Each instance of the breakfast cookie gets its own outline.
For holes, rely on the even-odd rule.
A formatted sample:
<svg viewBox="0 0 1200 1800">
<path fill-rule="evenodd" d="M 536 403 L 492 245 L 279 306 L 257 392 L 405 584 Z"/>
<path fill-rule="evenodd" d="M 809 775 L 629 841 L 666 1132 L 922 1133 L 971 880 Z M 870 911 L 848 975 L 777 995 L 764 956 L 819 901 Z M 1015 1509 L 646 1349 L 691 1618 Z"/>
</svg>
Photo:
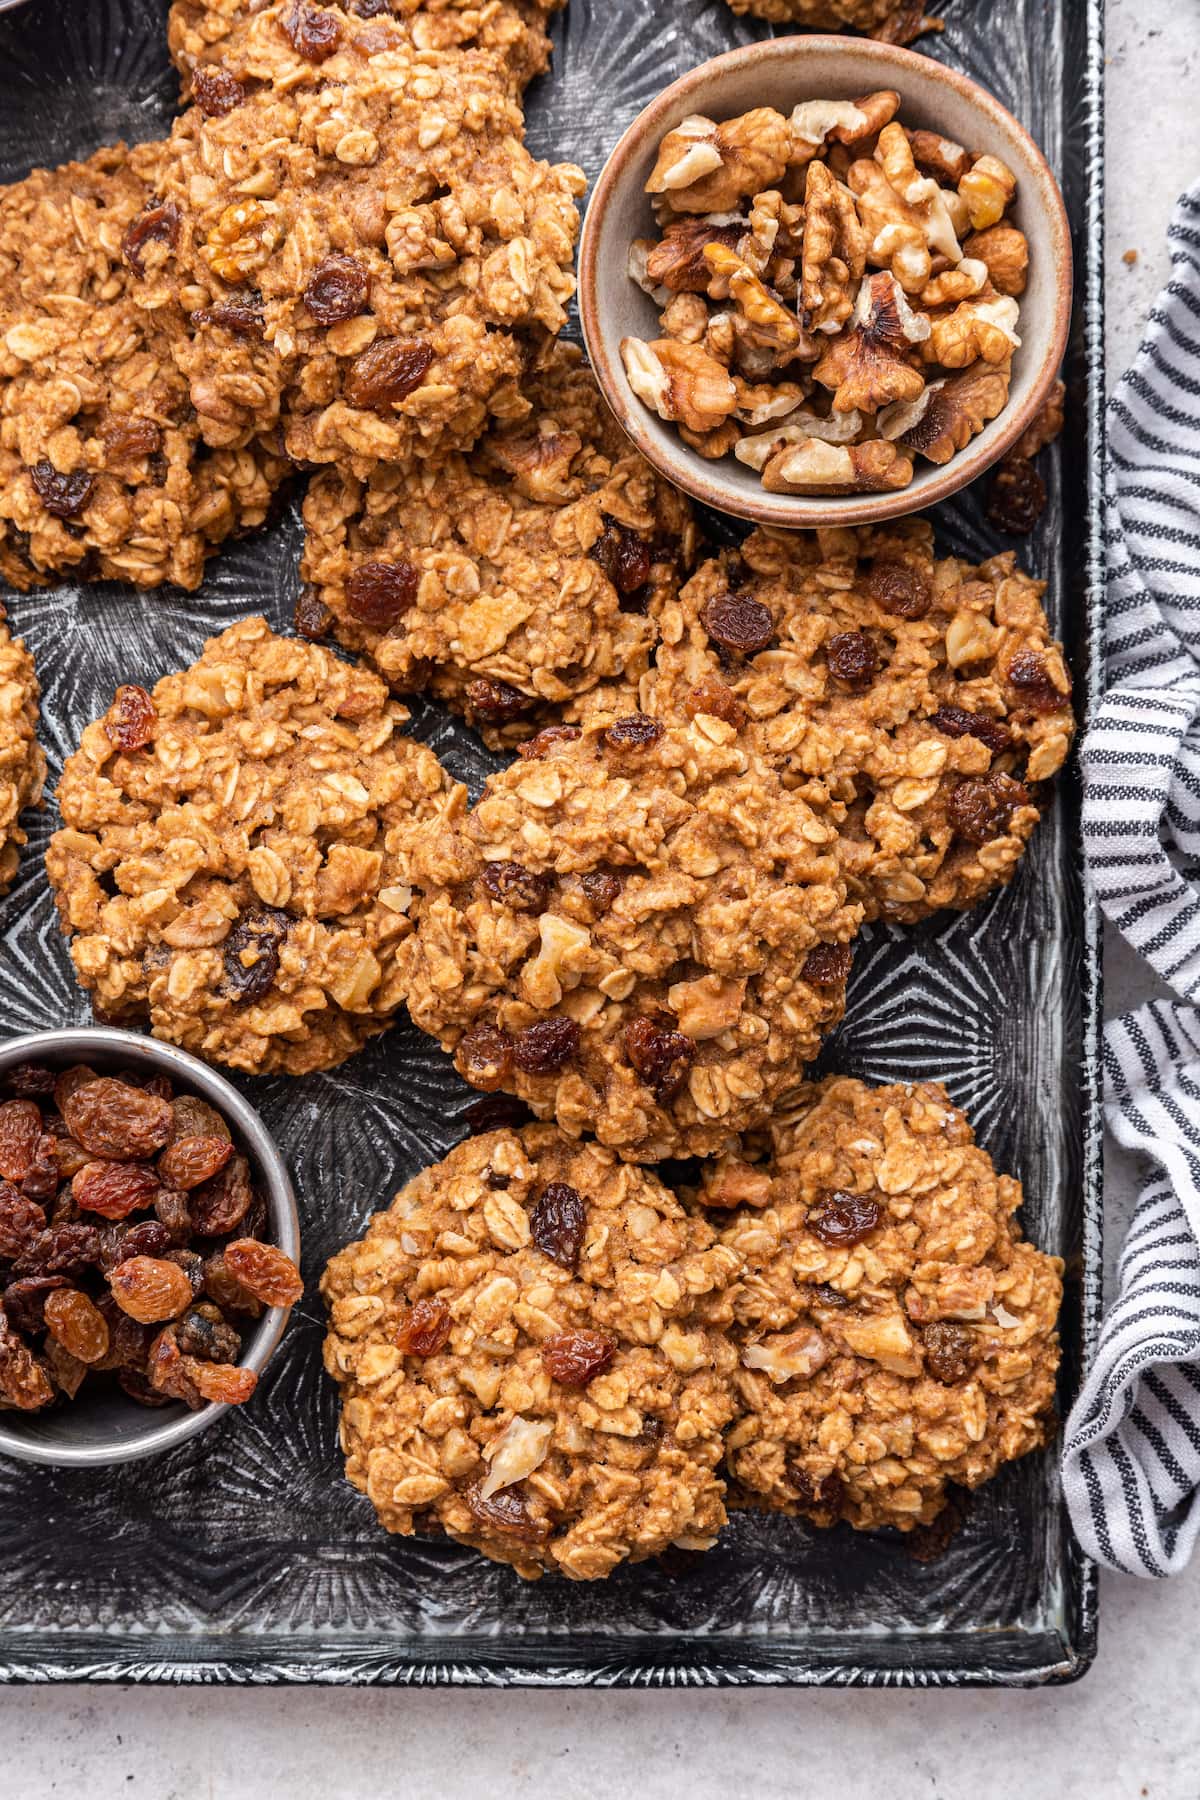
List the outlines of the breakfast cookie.
<svg viewBox="0 0 1200 1800">
<path fill-rule="evenodd" d="M 321 1284 L 331 1318 L 324 1363 L 342 1390 L 341 1440 L 349 1481 L 368 1495 L 386 1529 L 406 1535 L 431 1526 L 532 1578 L 549 1569 L 575 1579 L 605 1578 L 620 1562 L 641 1560 L 674 1546 L 708 1548 L 725 1521 L 720 1463 L 735 1355 L 723 1330 L 740 1261 L 702 1218 L 689 1216 L 652 1172 L 629 1165 L 594 1144 L 575 1144 L 544 1124 L 471 1138 L 409 1183 L 359 1240 L 332 1257 Z"/>
<path fill-rule="evenodd" d="M 1024 1241 L 1014 1215 L 1023 1198 L 1018 1181 L 997 1173 L 965 1118 L 936 1084 L 877 1087 L 839 1076 L 795 1094 L 770 1122 L 768 1162 L 729 1162 L 709 1170 L 705 1198 L 714 1203 L 745 1201 L 720 1238 L 746 1264 L 736 1296 L 739 1414 L 727 1439 L 729 1471 L 747 1499 L 828 1525 L 842 1518 L 860 1529 L 889 1525 L 905 1530 L 930 1521 L 946 1502 L 948 1482 L 973 1488 L 1048 1439 L 1055 1388 L 1062 1263 Z"/>
<path fill-rule="evenodd" d="M 517 93 L 549 66 L 550 44 L 545 28 L 548 18 L 565 0 L 350 0 L 340 9 L 356 41 L 365 41 L 375 20 L 395 21 L 415 48 L 435 53 L 478 46 L 498 55 Z M 283 7 L 258 0 L 174 0 L 169 16 L 168 39 L 172 56 L 182 75 L 187 99 L 220 90 L 220 70 L 241 81 L 274 80 L 273 37 L 296 8 L 291 0 Z M 300 64 L 288 74 L 305 78 Z"/>
<path fill-rule="evenodd" d="M 188 312 L 193 334 L 186 368 L 202 431 L 212 445 L 234 446 L 280 417 L 288 453 L 300 464 L 331 463 L 362 477 L 378 462 L 475 442 L 490 418 L 524 416 L 516 384 L 529 356 L 561 327 L 574 286 L 572 263 L 583 177 L 579 169 L 536 162 L 523 147 L 521 109 L 503 87 L 499 59 L 483 50 L 438 54 L 414 50 L 397 24 L 380 17 L 365 26 L 336 7 L 313 8 L 305 2 L 298 13 L 268 7 L 270 83 L 250 88 L 231 78 L 215 111 L 197 104 L 177 123 L 155 201 L 172 219 L 168 283 Z M 293 24 L 300 17 L 321 29 L 320 45 Z"/>
<path fill-rule="evenodd" d="M 242 447 L 212 452 L 204 445 L 181 367 L 189 341 L 183 313 L 159 291 L 154 274 L 169 223 L 147 206 L 161 165 L 161 145 L 101 150 L 87 162 L 35 173 L 0 192 L 0 578 L 23 590 L 57 573 L 119 580 L 148 588 L 170 581 L 192 589 L 199 584 L 206 556 L 223 538 L 263 523 L 274 491 L 290 469 L 280 449 L 251 428 Z"/>
<path fill-rule="evenodd" d="M 309 584 L 298 615 L 298 628 L 321 635 L 329 625 L 347 648 L 365 652 L 397 692 L 427 687 L 468 718 L 494 747 L 522 740 L 555 709 L 604 680 L 636 681 L 646 669 L 657 633 L 652 620 L 678 593 L 681 571 L 691 563 L 694 537 L 689 503 L 641 458 L 615 424 L 592 376 L 573 347 L 558 345 L 546 369 L 521 384 L 532 411 L 527 423 L 493 432 L 470 459 L 454 453 L 405 466 L 381 465 L 365 483 L 335 471 L 322 472 L 311 484 L 304 509 L 306 536 L 303 573 Z"/>
<path fill-rule="evenodd" d="M 420 929 L 403 950 L 412 1018 L 453 1053 L 460 1073 L 476 1087 L 513 1091 L 573 1136 L 586 1130 L 634 1161 L 721 1152 L 740 1131 L 766 1119 L 841 1015 L 860 907 L 847 903 L 836 857 L 834 829 L 747 751 L 729 725 L 707 716 L 686 727 L 632 714 L 596 731 L 553 725 L 523 748 L 521 760 L 489 780 L 475 809 L 438 831 L 405 831 L 414 884 L 425 890 L 413 912 Z"/>
<path fill-rule="evenodd" d="M 263 619 L 251 617 L 209 641 L 196 665 L 159 682 L 151 696 L 138 686 L 120 687 L 108 713 L 84 732 L 80 748 L 66 763 L 57 794 L 65 827 L 50 840 L 47 867 L 79 979 L 104 1015 L 126 1020 L 148 1017 L 154 1035 L 241 1070 L 299 1074 L 335 1065 L 387 1027 L 404 1002 L 396 951 L 410 928 L 408 870 L 388 846 L 388 830 L 407 817 L 431 827 L 457 800 L 432 752 L 400 734 L 408 715 L 374 674 L 345 664 L 321 647 L 274 636 Z"/>
<path fill-rule="evenodd" d="M 910 44 L 924 32 L 942 29 L 939 23 L 924 17 L 927 0 L 728 0 L 736 14 L 750 14 L 770 22 L 837 31 L 846 28 L 860 30 L 878 39 L 903 45 Z"/>
<path fill-rule="evenodd" d="M 45 759 L 36 739 L 39 691 L 33 660 L 22 641 L 12 638 L 0 606 L 0 893 L 7 891 L 16 875 L 20 850 L 28 840 L 18 821 L 23 810 L 40 802 L 46 770 Z"/>
<path fill-rule="evenodd" d="M 932 529 L 925 520 L 904 520 L 887 527 L 787 533 L 756 530 L 740 549 L 705 564 L 658 620 L 662 639 L 655 670 L 641 682 L 636 701 L 654 715 L 708 708 L 736 722 L 743 740 L 821 813 L 841 821 L 839 849 L 850 894 L 873 916 L 911 923 L 942 908 L 965 908 L 1010 880 L 1040 816 L 1047 784 L 1066 760 L 1074 730 L 1070 680 L 1060 646 L 1052 640 L 1041 601 L 1045 585 L 1024 575 L 1008 552 L 974 568 L 957 558 L 934 559 Z M 629 707 L 634 696 L 620 687 L 588 697 L 588 714 L 602 718 Z"/>
</svg>

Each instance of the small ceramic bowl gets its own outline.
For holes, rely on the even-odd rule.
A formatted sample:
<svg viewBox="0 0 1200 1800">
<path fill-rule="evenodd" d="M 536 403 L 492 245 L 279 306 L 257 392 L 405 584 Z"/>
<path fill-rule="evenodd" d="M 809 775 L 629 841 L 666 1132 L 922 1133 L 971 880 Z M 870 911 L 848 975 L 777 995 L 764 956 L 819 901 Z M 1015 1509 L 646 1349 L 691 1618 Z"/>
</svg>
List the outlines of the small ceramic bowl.
<svg viewBox="0 0 1200 1800">
<path fill-rule="evenodd" d="M 179 1091 L 195 1093 L 216 1108 L 227 1121 L 240 1150 L 247 1156 L 268 1210 L 267 1239 L 299 1263 L 299 1224 L 294 1194 L 285 1163 L 259 1117 L 230 1083 L 185 1051 L 125 1030 L 95 1027 L 33 1033 L 0 1043 L 0 1075 L 21 1062 L 36 1062 L 60 1069 L 83 1063 L 103 1074 L 128 1069 L 168 1075 Z M 194 1413 L 180 1404 L 150 1409 L 125 1397 L 115 1385 L 90 1394 L 86 1384 L 76 1401 L 60 1403 L 40 1413 L 0 1412 L 0 1456 L 69 1467 L 96 1467 L 144 1458 L 176 1447 L 212 1426 L 230 1408 L 213 1403 Z M 245 1332 L 239 1364 L 261 1375 L 284 1333 L 289 1309 L 271 1308 Z"/>
<path fill-rule="evenodd" d="M 983 87 L 928 57 L 884 43 L 817 35 L 783 37 L 752 44 L 707 62 L 666 89 L 632 124 L 614 149 L 595 187 L 584 224 L 579 261 L 579 290 L 583 329 L 593 367 L 611 409 L 638 449 L 663 475 L 696 499 L 737 517 L 784 528 L 861 524 L 918 511 L 968 485 L 1007 451 L 1039 412 L 1058 373 L 1067 342 L 1072 292 L 1070 232 L 1061 194 L 1045 160 L 1026 130 Z M 886 88 L 900 92 L 903 124 L 936 131 L 977 153 L 996 153 L 1019 181 L 1012 217 L 1029 241 L 1029 282 L 1020 300 L 1022 347 L 1015 353 L 1009 402 L 1002 413 L 943 467 L 915 458 L 914 480 L 904 490 L 841 497 L 768 494 L 757 473 L 732 457 L 706 461 L 685 444 L 676 425 L 662 421 L 633 393 L 622 365 L 620 343 L 628 335 L 650 340 L 658 336 L 658 308 L 626 273 L 631 241 L 656 233 L 646 186 L 663 136 L 691 114 L 725 120 L 758 106 L 773 106 L 788 116 L 799 101 L 816 98 L 851 99 Z"/>
</svg>

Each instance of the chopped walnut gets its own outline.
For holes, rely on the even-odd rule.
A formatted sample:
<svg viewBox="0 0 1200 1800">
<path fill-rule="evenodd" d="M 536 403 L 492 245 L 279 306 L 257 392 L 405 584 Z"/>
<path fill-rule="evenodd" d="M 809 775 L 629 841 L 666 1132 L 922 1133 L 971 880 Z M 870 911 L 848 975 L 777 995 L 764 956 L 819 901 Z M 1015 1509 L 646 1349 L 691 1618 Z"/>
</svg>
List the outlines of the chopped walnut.
<svg viewBox="0 0 1200 1800">
<path fill-rule="evenodd" d="M 1064 424 L 1065 383 L 1060 379 L 1055 382 L 1045 403 L 1034 420 L 1018 440 L 1009 454 L 1014 457 L 1031 459 L 1060 435 Z"/>
<path fill-rule="evenodd" d="M 792 161 L 802 163 L 820 154 L 826 140 L 843 145 L 852 145 L 875 135 L 894 117 L 900 103 L 899 93 L 884 89 L 854 101 L 813 100 L 799 103 L 793 110 L 789 120 L 794 143 Z"/>
<path fill-rule="evenodd" d="M 897 401 L 913 401 L 925 387 L 925 376 L 913 363 L 915 347 L 929 336 L 929 321 L 911 309 L 895 276 L 879 272 L 862 283 L 847 333 L 840 336 L 813 370 L 814 380 L 834 391 L 833 411 L 875 413 L 881 407 Z"/>
<path fill-rule="evenodd" d="M 911 460 L 899 447 L 880 439 L 843 447 L 808 438 L 793 448 L 781 450 L 765 464 L 762 474 L 763 485 L 769 492 L 830 494 L 898 490 L 911 483 L 913 468 Z"/>
<path fill-rule="evenodd" d="M 1005 296 L 962 302 L 951 314 L 931 319 L 929 336 L 922 353 L 926 361 L 954 369 L 963 368 L 978 358 L 995 365 L 1008 362 L 1022 342 L 1016 331 L 1020 311 L 1015 299 Z"/>
<path fill-rule="evenodd" d="M 796 316 L 771 295 L 761 280 L 735 251 L 720 243 L 711 243 L 704 249 L 704 257 L 712 273 L 708 294 L 715 299 L 728 299 L 733 303 L 739 350 L 744 354 L 748 350 L 768 356 L 772 363 L 785 364 L 792 359 L 800 343 L 801 331 Z"/>
<path fill-rule="evenodd" d="M 933 463 L 946 464 L 1006 406 L 1010 385 L 1010 364 L 993 365 L 978 361 L 959 374 L 930 385 L 926 392 L 926 403 L 917 417 L 899 423 L 897 431 L 886 430 L 880 416 L 880 428 L 884 435 L 898 437 L 906 449 L 917 451 Z"/>
<path fill-rule="evenodd" d="M 622 359 L 632 388 L 663 420 L 680 422 L 700 434 L 716 429 L 733 412 L 737 397 L 735 384 L 724 367 L 699 347 L 661 338 L 650 344 L 628 337 L 621 344 Z"/>
<path fill-rule="evenodd" d="M 805 217 L 803 238 L 801 298 L 806 328 L 813 331 L 834 332 L 852 315 L 854 304 L 851 283 L 863 279 L 866 263 L 867 239 L 850 192 L 831 175 L 825 163 L 815 160 L 809 164 L 806 182 Z"/>
<path fill-rule="evenodd" d="M 1000 159 L 986 153 L 978 159 L 958 183 L 958 192 L 966 202 L 970 225 L 974 231 L 980 231 L 998 224 L 1015 194 L 1017 182 L 1012 172 Z"/>
<path fill-rule="evenodd" d="M 688 213 L 713 213 L 731 210 L 741 201 L 777 184 L 785 174 L 792 151 L 792 139 L 787 120 L 770 108 L 759 108 L 720 124 L 700 116 L 689 117 L 665 136 L 645 191 L 655 195 L 666 195 L 674 211 Z"/>
<path fill-rule="evenodd" d="M 969 236 L 964 247 L 966 258 L 984 263 L 993 288 L 1000 294 L 1018 297 L 1026 290 L 1029 259 L 1028 243 L 1023 233 L 1012 225 L 999 224 Z"/>
</svg>

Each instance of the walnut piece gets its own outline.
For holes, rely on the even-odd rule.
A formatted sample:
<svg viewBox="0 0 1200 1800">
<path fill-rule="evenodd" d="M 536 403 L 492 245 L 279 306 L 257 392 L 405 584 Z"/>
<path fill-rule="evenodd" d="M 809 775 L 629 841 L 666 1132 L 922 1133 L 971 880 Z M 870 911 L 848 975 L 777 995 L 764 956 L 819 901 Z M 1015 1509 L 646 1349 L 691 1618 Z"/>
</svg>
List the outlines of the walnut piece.
<svg viewBox="0 0 1200 1800">
<path fill-rule="evenodd" d="M 801 297 L 805 326 L 809 331 L 834 332 L 849 318 L 855 306 L 850 282 L 862 280 L 866 265 L 867 238 L 849 190 L 834 178 L 825 163 L 815 160 L 809 164 L 806 185 L 802 257 Z"/>
<path fill-rule="evenodd" d="M 923 374 L 914 366 L 914 349 L 930 335 L 929 321 L 911 310 L 894 275 L 879 272 L 862 283 L 848 331 L 837 339 L 813 371 L 816 382 L 834 390 L 833 411 L 873 413 L 893 402 L 914 400 L 926 386 Z"/>
<path fill-rule="evenodd" d="M 770 492 L 831 494 L 899 490 L 910 484 L 914 469 L 910 458 L 895 445 L 879 439 L 842 447 L 811 438 L 782 450 L 768 460 L 762 472 L 763 486 Z"/>
<path fill-rule="evenodd" d="M 1060 435 L 1064 424 L 1065 383 L 1061 379 L 1055 381 L 1043 407 L 1030 425 L 1017 441 L 1009 455 L 1015 457 L 1031 459 Z"/>
<path fill-rule="evenodd" d="M 645 192 L 666 196 L 675 212 L 711 214 L 731 210 L 743 200 L 777 184 L 786 172 L 793 145 L 787 121 L 771 108 L 758 108 L 720 124 L 701 116 L 691 116 L 664 137 Z"/>
<path fill-rule="evenodd" d="M 963 302 L 950 314 L 935 318 L 930 323 L 929 336 L 921 351 L 925 361 L 954 369 L 963 368 L 978 358 L 997 365 L 1008 361 L 1022 342 L 1016 330 L 1019 319 L 1019 306 L 1009 295 Z"/>
<path fill-rule="evenodd" d="M 978 260 L 986 266 L 992 286 L 1002 295 L 1019 296 L 1026 290 L 1029 259 L 1028 244 L 1024 234 L 1012 225 L 999 224 L 970 235 L 964 247 L 967 258 Z"/>
<path fill-rule="evenodd" d="M 998 416 L 1008 401 L 1012 365 L 978 362 L 957 375 L 929 385 L 927 402 L 919 416 L 897 423 L 894 433 L 886 428 L 881 415 L 880 428 L 884 435 L 898 437 L 906 449 L 914 450 L 936 464 L 946 464 L 982 430 L 985 423 Z"/>
<path fill-rule="evenodd" d="M 733 411 L 737 400 L 736 388 L 726 369 L 699 347 L 664 338 L 649 344 L 634 338 L 623 339 L 620 352 L 632 390 L 664 420 L 680 422 L 694 432 L 706 433 L 719 427 Z"/>
</svg>

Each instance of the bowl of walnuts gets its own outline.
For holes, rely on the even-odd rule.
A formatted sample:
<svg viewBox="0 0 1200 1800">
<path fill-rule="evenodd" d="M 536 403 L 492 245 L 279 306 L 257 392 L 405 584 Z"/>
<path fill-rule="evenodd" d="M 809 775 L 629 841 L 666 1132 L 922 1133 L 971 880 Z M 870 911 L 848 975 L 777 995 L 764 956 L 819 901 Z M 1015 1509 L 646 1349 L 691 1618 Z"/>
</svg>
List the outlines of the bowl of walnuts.
<svg viewBox="0 0 1200 1800">
<path fill-rule="evenodd" d="M 1016 119 L 978 84 L 928 57 L 878 42 L 795 36 L 758 42 L 708 62 L 665 90 L 626 131 L 601 173 L 587 213 L 580 252 L 580 305 L 589 354 L 609 406 L 646 459 L 694 498 L 736 516 L 779 527 L 853 525 L 914 512 L 964 487 L 1011 448 L 1038 417 L 1053 388 L 1066 346 L 1072 294 L 1070 234 L 1061 194 L 1043 155 Z"/>
<path fill-rule="evenodd" d="M 36 1033 L 0 1044 L 0 1455 L 67 1466 L 95 1466 L 136 1459 L 174 1448 L 251 1398 L 301 1293 L 298 1217 L 286 1165 L 255 1111 L 228 1081 L 185 1052 L 128 1031 L 98 1027 Z"/>
</svg>

